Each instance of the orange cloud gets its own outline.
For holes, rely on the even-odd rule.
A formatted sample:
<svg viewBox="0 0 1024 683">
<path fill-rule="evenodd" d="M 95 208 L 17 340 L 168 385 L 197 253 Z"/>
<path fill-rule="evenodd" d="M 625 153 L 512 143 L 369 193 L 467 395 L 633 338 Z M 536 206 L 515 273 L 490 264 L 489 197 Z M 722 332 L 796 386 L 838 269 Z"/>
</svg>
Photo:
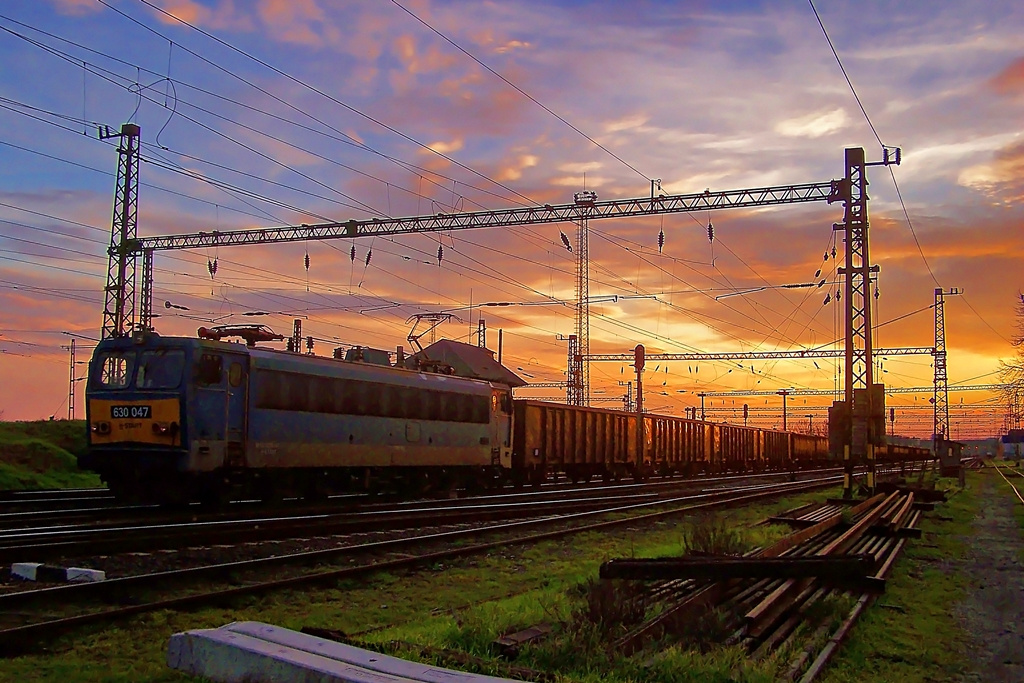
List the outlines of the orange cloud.
<svg viewBox="0 0 1024 683">
<path fill-rule="evenodd" d="M 980 191 L 1004 203 L 1013 204 L 1024 201 L 1024 142 L 1008 145 L 997 152 L 991 161 L 965 169 L 957 179 L 960 184 Z"/>
<path fill-rule="evenodd" d="M 52 0 L 59 12 L 65 14 L 78 16 L 98 12 L 104 8 L 100 5 L 92 0 Z"/>
<path fill-rule="evenodd" d="M 998 94 L 1005 95 L 1015 95 L 1024 93 L 1024 56 L 1014 61 L 996 76 L 990 80 L 989 84 Z"/>
<path fill-rule="evenodd" d="M 179 21 L 212 29 L 227 29 L 247 31 L 252 29 L 252 22 L 240 12 L 236 12 L 233 0 L 223 0 L 213 9 L 199 3 L 194 0 L 157 0 L 156 4 L 164 11 L 155 13 L 156 18 L 163 23 L 172 25 Z"/>
<path fill-rule="evenodd" d="M 261 0 L 258 11 L 261 19 L 267 26 L 275 31 L 277 38 L 284 41 L 318 46 L 323 42 L 322 37 L 312 27 L 313 23 L 323 24 L 325 20 L 324 13 L 314 0 Z"/>
</svg>

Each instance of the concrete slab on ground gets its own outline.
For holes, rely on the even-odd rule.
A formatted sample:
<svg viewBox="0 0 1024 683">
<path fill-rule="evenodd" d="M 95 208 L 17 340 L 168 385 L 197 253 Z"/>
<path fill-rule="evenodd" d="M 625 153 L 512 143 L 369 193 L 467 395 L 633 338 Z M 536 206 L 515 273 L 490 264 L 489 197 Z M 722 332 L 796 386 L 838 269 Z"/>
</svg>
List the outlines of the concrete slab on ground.
<svg viewBox="0 0 1024 683">
<path fill-rule="evenodd" d="M 264 681 L 278 683 L 512 683 L 511 680 L 462 672 L 405 660 L 260 622 L 236 622 L 216 629 L 193 630 L 173 635 L 168 646 L 167 658 L 168 666 L 186 673 L 224 683 L 255 683 Z"/>
</svg>

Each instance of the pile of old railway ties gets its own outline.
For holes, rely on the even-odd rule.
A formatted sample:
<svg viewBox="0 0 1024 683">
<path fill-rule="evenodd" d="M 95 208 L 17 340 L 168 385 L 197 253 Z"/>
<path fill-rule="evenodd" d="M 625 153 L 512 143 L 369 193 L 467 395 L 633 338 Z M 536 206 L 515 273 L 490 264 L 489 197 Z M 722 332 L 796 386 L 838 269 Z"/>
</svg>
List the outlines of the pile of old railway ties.
<svg viewBox="0 0 1024 683">
<path fill-rule="evenodd" d="M 802 506 L 764 521 L 790 525 L 798 530 L 773 544 L 742 556 L 701 555 L 676 558 L 611 560 L 600 567 L 600 578 L 643 582 L 639 590 L 619 590 L 621 598 L 642 605 L 639 610 L 619 607 L 617 614 L 656 614 L 631 627 L 614 643 L 613 650 L 626 654 L 636 653 L 653 642 L 666 642 L 702 627 L 701 618 L 714 614 L 714 631 L 723 635 L 725 645 L 742 645 L 756 661 L 788 645 L 795 654 L 783 678 L 811 682 L 824 667 L 859 615 L 884 588 L 885 579 L 907 540 L 921 536 L 916 526 L 922 513 L 945 496 L 941 491 L 892 487 L 891 492 L 881 493 L 862 501 L 838 499 Z M 836 630 L 829 635 L 835 620 L 822 617 L 824 610 L 815 607 L 836 591 L 858 596 L 855 604 Z M 814 650 L 821 647 L 813 662 Z"/>
</svg>

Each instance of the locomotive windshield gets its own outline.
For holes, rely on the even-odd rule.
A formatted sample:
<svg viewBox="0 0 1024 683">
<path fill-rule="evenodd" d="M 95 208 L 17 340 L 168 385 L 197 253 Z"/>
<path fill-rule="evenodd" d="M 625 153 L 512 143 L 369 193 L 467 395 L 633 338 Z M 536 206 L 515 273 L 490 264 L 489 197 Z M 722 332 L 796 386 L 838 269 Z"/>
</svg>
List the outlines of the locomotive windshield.
<svg viewBox="0 0 1024 683">
<path fill-rule="evenodd" d="M 139 356 L 136 378 L 136 389 L 166 389 L 177 388 L 181 381 L 185 364 L 185 355 L 183 350 L 179 349 L 144 350 Z"/>
<path fill-rule="evenodd" d="M 101 354 L 96 361 L 92 382 L 95 387 L 105 389 L 124 389 L 130 384 L 134 367 L 136 355 L 134 349 L 125 351 L 108 351 Z"/>
</svg>

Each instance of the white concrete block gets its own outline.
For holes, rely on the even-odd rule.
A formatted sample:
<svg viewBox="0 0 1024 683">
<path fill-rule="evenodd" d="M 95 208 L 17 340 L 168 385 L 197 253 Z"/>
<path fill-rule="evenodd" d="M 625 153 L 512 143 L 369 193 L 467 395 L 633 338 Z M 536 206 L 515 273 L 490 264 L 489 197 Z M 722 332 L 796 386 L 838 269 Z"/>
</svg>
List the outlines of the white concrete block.
<svg viewBox="0 0 1024 683">
<path fill-rule="evenodd" d="M 36 580 L 37 571 L 42 565 L 42 563 L 30 563 L 22 562 L 12 564 L 11 571 L 12 576 L 18 578 L 25 580 L 34 581 Z"/>
<path fill-rule="evenodd" d="M 69 582 L 96 582 L 105 580 L 105 571 L 86 568 L 70 567 L 66 569 L 66 580 Z"/>
<path fill-rule="evenodd" d="M 273 644 L 242 634 L 216 629 L 208 629 L 172 635 L 168 648 L 167 660 L 170 667 L 192 675 L 224 683 L 406 683 L 407 680 L 371 671 L 316 655 Z"/>
<path fill-rule="evenodd" d="M 277 626 L 256 622 L 236 622 L 220 628 L 227 631 L 248 635 L 267 642 L 318 655 L 364 668 L 424 683 L 507 683 L 508 679 L 503 679 L 457 671 L 406 660 L 326 639 L 316 637 Z"/>
<path fill-rule="evenodd" d="M 168 646 L 167 661 L 171 668 L 224 683 L 254 683 L 264 681 L 278 683 L 444 683 L 513 683 L 509 680 L 456 671 L 409 661 L 259 622 L 236 622 L 217 629 L 194 630 L 173 635 Z"/>
</svg>

